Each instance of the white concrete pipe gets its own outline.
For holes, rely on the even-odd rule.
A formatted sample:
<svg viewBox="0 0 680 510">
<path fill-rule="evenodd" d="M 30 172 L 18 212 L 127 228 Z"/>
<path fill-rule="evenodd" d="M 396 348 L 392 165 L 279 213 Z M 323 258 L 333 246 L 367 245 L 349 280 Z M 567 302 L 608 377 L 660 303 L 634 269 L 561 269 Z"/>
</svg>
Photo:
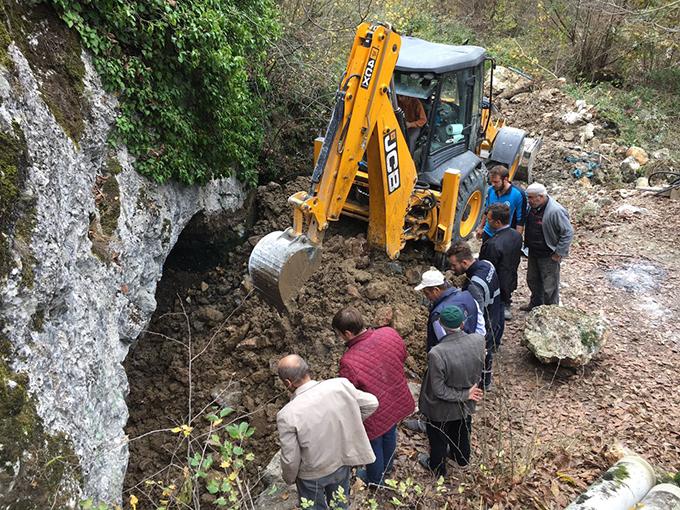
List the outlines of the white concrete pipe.
<svg viewBox="0 0 680 510">
<path fill-rule="evenodd" d="M 672 484 L 660 484 L 653 487 L 649 492 L 636 507 L 636 510 L 680 510 L 680 487 Z"/>
<path fill-rule="evenodd" d="M 599 479 L 590 486 L 587 491 L 576 498 L 565 510 L 628 510 L 641 500 L 656 483 L 656 478 L 652 467 L 641 457 L 634 455 L 624 457 L 616 463 Z"/>
</svg>

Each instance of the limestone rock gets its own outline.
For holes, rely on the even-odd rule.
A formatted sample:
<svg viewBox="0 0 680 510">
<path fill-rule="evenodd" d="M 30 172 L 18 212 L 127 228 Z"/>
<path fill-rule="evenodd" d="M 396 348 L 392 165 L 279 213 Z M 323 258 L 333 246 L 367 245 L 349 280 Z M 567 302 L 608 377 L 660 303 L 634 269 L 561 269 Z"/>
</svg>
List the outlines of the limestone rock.
<svg viewBox="0 0 680 510">
<path fill-rule="evenodd" d="M 414 286 L 420 283 L 421 279 L 421 273 L 419 269 L 410 267 L 405 270 L 405 275 L 408 285 Z"/>
<path fill-rule="evenodd" d="M 237 408 L 240 404 L 243 397 L 243 391 L 241 385 L 238 381 L 231 381 L 231 382 L 220 384 L 211 390 L 211 397 L 222 407 Z"/>
<path fill-rule="evenodd" d="M 373 325 L 378 327 L 383 326 L 388 326 L 392 325 L 393 320 L 394 316 L 394 312 L 392 306 L 387 305 L 379 307 L 374 314 Z"/>
<path fill-rule="evenodd" d="M 122 145 L 114 151 L 107 142 L 116 118 L 117 99 L 105 92 L 88 55 L 81 53 L 84 70 L 82 85 L 88 112 L 82 120 L 84 128 L 76 144 L 57 120 L 40 90 L 40 78 L 15 43 L 6 44 L 6 57 L 11 60 L 12 80 L 0 84 L 0 132 L 21 132 L 28 157 L 22 193 L 35 199 L 31 215 L 35 222 L 31 235 L 22 248 L 29 252 L 31 286 L 22 283 L 22 272 L 29 264 L 21 263 L 17 240 L 10 236 L 7 240 L 14 269 L 0 276 L 0 322 L 9 326 L 2 333 L 21 356 L 14 360 L 12 369 L 27 375 L 36 409 L 48 433 L 60 432 L 71 440 L 82 469 L 81 488 L 70 491 L 74 505 L 87 497 L 120 503 L 128 454 L 127 439 L 124 429 L 129 415 L 125 400 L 129 384 L 122 364 L 130 345 L 146 327 L 156 306 L 155 292 L 166 259 L 184 228 L 200 210 L 209 216 L 239 209 L 246 194 L 236 179 L 215 180 L 203 187 L 174 184 L 160 185 L 136 173 L 133 160 Z M 115 190 L 116 214 L 109 219 L 106 237 L 96 241 L 106 249 L 100 250 L 90 237 L 91 217 L 102 218 L 93 190 L 104 178 Z M 32 328 L 35 313 L 41 316 L 41 329 Z M 9 76 L 6 66 L 1 68 L 0 75 Z"/>
<path fill-rule="evenodd" d="M 221 323 L 224 319 L 224 314 L 214 306 L 206 306 L 198 309 L 198 315 L 200 318 L 212 323 Z"/>
<path fill-rule="evenodd" d="M 637 179 L 639 170 L 641 166 L 639 162 L 632 156 L 627 156 L 619 165 L 621 175 L 621 179 L 625 182 L 629 183 L 633 182 Z"/>
<path fill-rule="evenodd" d="M 591 315 L 575 309 L 557 306 L 540 306 L 533 309 L 528 316 L 522 339 L 522 343 L 543 363 L 558 363 L 563 366 L 576 367 L 585 365 L 599 352 L 606 341 L 607 335 L 607 327 L 604 319 L 597 315 Z"/>
<path fill-rule="evenodd" d="M 395 307 L 393 315 L 393 327 L 399 332 L 402 337 L 404 337 L 410 334 L 415 330 L 416 314 L 420 312 L 402 303 L 398 303 Z"/>
<path fill-rule="evenodd" d="M 499 94 L 503 92 L 521 88 L 530 84 L 531 80 L 521 74 L 518 73 L 509 68 L 498 65 L 494 70 L 493 77 L 494 95 Z M 490 75 L 491 74 L 487 73 L 487 79 L 486 83 L 489 83 Z"/>
<path fill-rule="evenodd" d="M 391 290 L 388 282 L 384 281 L 376 281 L 368 284 L 364 291 L 365 296 L 370 300 L 377 300 L 381 299 L 385 297 L 389 294 Z"/>
<path fill-rule="evenodd" d="M 594 134 L 595 128 L 594 124 L 589 122 L 579 130 L 580 139 L 582 144 L 586 141 L 594 139 Z"/>
<path fill-rule="evenodd" d="M 257 510 L 291 510 L 297 507 L 298 499 L 297 491 L 294 485 L 287 485 L 282 477 L 280 463 L 281 451 L 279 450 L 273 457 L 262 474 L 262 481 L 265 488 L 256 500 L 254 508 Z"/>
<path fill-rule="evenodd" d="M 631 146 L 626 152 L 626 157 L 632 157 L 641 165 L 645 165 L 649 161 L 649 157 L 647 153 L 644 149 L 635 146 Z"/>
<path fill-rule="evenodd" d="M 658 150 L 657 150 L 652 153 L 652 156 L 654 159 L 661 160 L 670 158 L 670 150 L 667 148 L 663 148 Z"/>
</svg>

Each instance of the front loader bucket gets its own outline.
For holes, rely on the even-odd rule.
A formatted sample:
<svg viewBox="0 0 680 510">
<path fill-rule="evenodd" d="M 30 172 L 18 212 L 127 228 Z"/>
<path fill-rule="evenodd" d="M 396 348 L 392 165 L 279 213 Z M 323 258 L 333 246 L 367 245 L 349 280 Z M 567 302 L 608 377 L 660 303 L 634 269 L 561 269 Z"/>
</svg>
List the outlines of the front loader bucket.
<svg viewBox="0 0 680 510">
<path fill-rule="evenodd" d="M 310 243 L 304 235 L 294 236 L 289 229 L 284 232 L 280 231 L 275 231 L 268 234 L 257 243 L 250 256 L 248 266 L 250 275 L 253 281 L 254 287 L 258 289 L 265 300 L 276 307 L 281 312 L 290 311 L 293 301 L 299 290 L 315 270 L 319 267 L 321 260 L 321 251 L 319 247 Z"/>
</svg>

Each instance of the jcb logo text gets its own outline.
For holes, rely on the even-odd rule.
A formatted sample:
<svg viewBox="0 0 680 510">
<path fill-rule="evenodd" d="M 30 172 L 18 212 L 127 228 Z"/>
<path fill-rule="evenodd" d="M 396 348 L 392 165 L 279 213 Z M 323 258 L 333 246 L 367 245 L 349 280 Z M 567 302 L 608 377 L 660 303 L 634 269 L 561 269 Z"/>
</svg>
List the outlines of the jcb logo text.
<svg viewBox="0 0 680 510">
<path fill-rule="evenodd" d="M 388 192 L 390 194 L 400 187 L 400 178 L 396 131 L 392 130 L 384 136 L 384 145 Z"/>
</svg>

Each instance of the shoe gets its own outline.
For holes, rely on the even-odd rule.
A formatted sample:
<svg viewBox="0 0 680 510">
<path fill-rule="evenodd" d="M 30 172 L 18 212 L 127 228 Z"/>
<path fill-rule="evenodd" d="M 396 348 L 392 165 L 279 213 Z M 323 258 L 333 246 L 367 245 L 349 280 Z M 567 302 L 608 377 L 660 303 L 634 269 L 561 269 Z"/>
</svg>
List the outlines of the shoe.
<svg viewBox="0 0 680 510">
<path fill-rule="evenodd" d="M 518 308 L 522 311 L 527 312 L 531 311 L 534 307 L 530 304 L 525 305 L 521 306 Z"/>
<path fill-rule="evenodd" d="M 417 418 L 410 419 L 404 420 L 403 425 L 408 429 L 413 431 L 422 433 L 426 433 L 426 429 L 425 422 Z"/>
<path fill-rule="evenodd" d="M 512 313 L 509 307 L 506 307 L 504 310 L 504 319 L 507 321 L 511 321 L 512 319 Z"/>
<path fill-rule="evenodd" d="M 431 467 L 430 466 L 430 458 L 428 454 L 424 453 L 418 453 L 417 455 L 417 459 L 420 465 L 427 469 L 428 471 L 432 471 Z"/>
</svg>

